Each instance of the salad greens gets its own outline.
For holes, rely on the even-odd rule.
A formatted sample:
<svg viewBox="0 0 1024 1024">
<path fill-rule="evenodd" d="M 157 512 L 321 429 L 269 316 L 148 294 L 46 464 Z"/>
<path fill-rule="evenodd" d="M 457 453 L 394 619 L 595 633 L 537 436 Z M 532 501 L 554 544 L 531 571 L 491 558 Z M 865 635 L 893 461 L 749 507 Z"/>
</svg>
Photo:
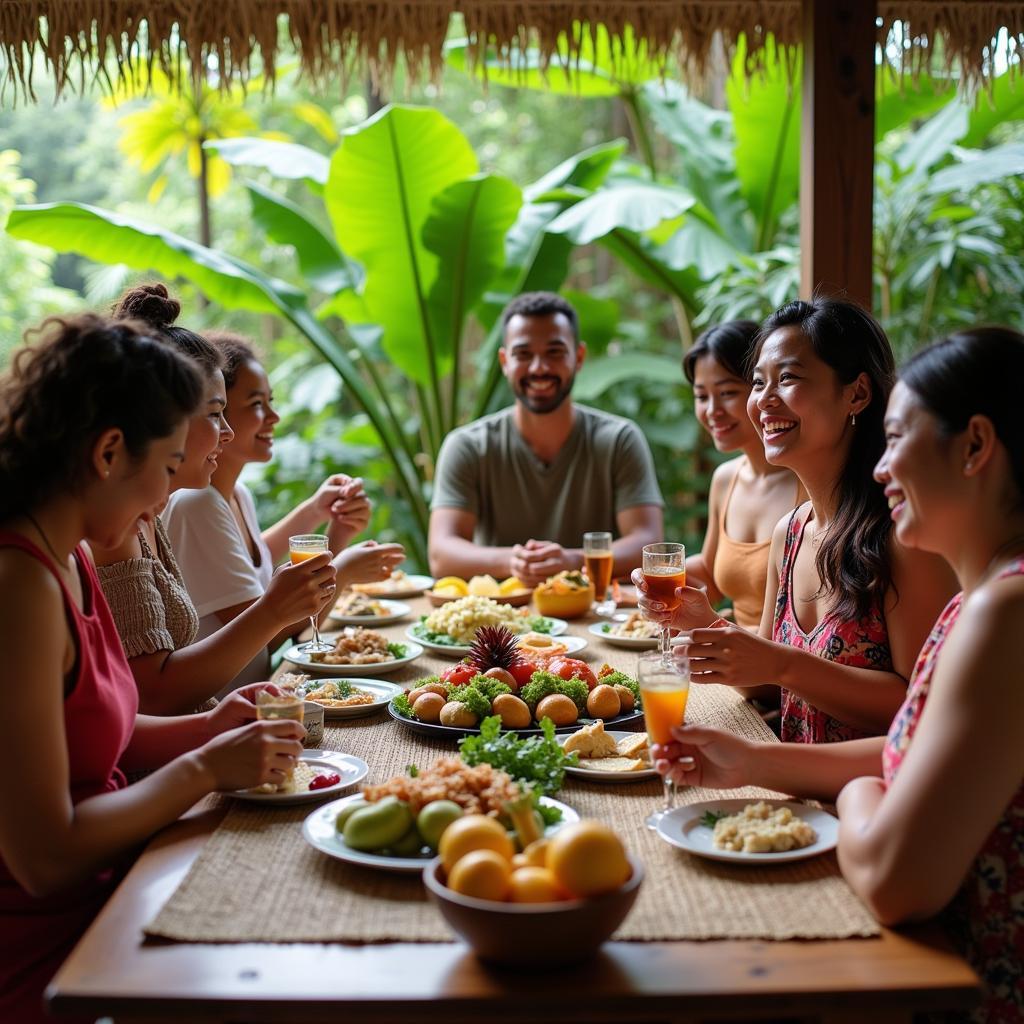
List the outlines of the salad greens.
<svg viewBox="0 0 1024 1024">
<path fill-rule="evenodd" d="M 405 644 L 394 642 L 389 642 L 387 645 L 388 652 L 395 658 L 401 658 L 406 656 L 407 648 Z"/>
<path fill-rule="evenodd" d="M 437 632 L 427 629 L 425 624 L 427 616 L 421 616 L 420 621 L 411 628 L 411 632 L 418 638 L 441 646 L 460 647 L 470 646 L 445 632 Z M 549 634 L 554 626 L 553 620 L 543 616 L 534 616 L 523 620 L 524 625 L 531 631 Z"/>
<path fill-rule="evenodd" d="M 570 697 L 576 705 L 581 715 L 586 713 L 589 690 L 585 682 L 576 678 L 565 680 L 547 671 L 539 670 L 531 675 L 531 681 L 520 692 L 519 696 L 532 710 L 543 698 L 553 694 L 563 694 Z"/>
<path fill-rule="evenodd" d="M 713 829 L 718 821 L 727 816 L 726 812 L 708 810 L 703 814 L 699 820 L 699 824 L 708 828 Z"/>
<path fill-rule="evenodd" d="M 400 693 L 393 698 L 391 703 L 397 713 L 403 717 L 413 719 L 417 718 L 406 693 Z"/>
</svg>

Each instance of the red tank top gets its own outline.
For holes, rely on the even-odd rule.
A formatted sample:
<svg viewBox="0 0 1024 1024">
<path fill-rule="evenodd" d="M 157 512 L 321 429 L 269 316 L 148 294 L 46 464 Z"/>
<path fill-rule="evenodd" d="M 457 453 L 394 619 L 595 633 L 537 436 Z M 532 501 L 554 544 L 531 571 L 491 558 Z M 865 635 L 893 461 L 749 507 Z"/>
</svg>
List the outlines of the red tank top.
<svg viewBox="0 0 1024 1024">
<path fill-rule="evenodd" d="M 883 610 L 876 605 L 858 621 L 842 620 L 832 612 L 826 613 L 811 633 L 805 633 L 797 621 L 792 586 L 792 573 L 810 511 L 810 503 L 795 510 L 789 521 L 782 560 L 773 628 L 773 640 L 808 651 L 828 660 L 860 668 L 891 671 L 893 666 Z M 781 693 L 781 739 L 785 742 L 821 743 L 848 740 L 871 735 L 832 717 L 784 687 Z"/>
<path fill-rule="evenodd" d="M 97 794 L 121 788 L 127 783 L 118 763 L 132 735 L 139 701 L 135 683 L 91 560 L 80 547 L 74 554 L 82 585 L 84 611 L 80 611 L 50 558 L 20 534 L 0 530 L 0 547 L 17 547 L 41 562 L 61 584 L 67 622 L 77 651 L 71 691 L 64 700 L 63 714 L 68 753 L 70 792 L 73 803 Z M 0 1020 L 28 1024 L 51 1019 L 43 1015 L 42 990 L 114 888 L 126 865 L 101 872 L 88 882 L 50 897 L 36 898 L 27 893 L 11 875 L 0 856 Z"/>
</svg>

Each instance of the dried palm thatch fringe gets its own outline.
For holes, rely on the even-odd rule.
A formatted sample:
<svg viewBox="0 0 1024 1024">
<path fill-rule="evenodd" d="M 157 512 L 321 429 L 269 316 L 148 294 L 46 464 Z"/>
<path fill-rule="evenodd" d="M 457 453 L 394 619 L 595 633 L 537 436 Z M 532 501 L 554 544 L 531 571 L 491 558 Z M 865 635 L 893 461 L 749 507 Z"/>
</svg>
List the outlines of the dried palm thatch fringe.
<svg viewBox="0 0 1024 1024">
<path fill-rule="evenodd" d="M 626 60 L 624 39 L 643 43 L 649 58 L 664 65 L 672 58 L 685 78 L 701 79 L 709 65 L 714 33 L 719 32 L 729 49 L 741 34 L 747 38 L 747 73 L 758 70 L 769 32 L 782 47 L 792 67 L 800 30 L 800 0 L 215 0 L 0 0 L 0 47 L 3 93 L 11 88 L 31 98 L 33 62 L 40 56 L 59 90 L 83 91 L 92 86 L 109 87 L 113 77 L 130 77 L 145 83 L 154 60 L 171 73 L 182 53 L 216 65 L 221 84 L 244 83 L 256 69 L 271 74 L 281 40 L 290 36 L 306 73 L 316 81 L 368 71 L 379 88 L 387 89 L 397 60 L 405 61 L 413 78 L 439 75 L 450 14 L 461 12 L 479 60 L 488 44 L 514 69 L 528 46 L 536 46 L 549 73 L 570 73 L 591 25 L 606 25 L 616 60 Z M 999 27 L 1008 27 L 1007 56 L 1024 50 L 1024 1 L 992 3 L 981 0 L 879 0 L 880 42 L 901 37 L 912 41 L 904 60 L 912 74 L 925 67 L 938 40 L 947 64 L 958 62 L 970 80 L 980 77 L 989 68 Z"/>
</svg>

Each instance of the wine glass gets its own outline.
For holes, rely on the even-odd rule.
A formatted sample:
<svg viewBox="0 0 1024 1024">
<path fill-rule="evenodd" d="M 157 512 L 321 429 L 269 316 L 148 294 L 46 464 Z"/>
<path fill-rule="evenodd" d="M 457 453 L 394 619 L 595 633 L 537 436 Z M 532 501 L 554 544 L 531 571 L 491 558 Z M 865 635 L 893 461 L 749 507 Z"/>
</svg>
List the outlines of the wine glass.
<svg viewBox="0 0 1024 1024">
<path fill-rule="evenodd" d="M 321 534 L 304 534 L 289 537 L 289 555 L 292 563 L 297 564 L 328 550 L 328 538 Z M 334 649 L 333 645 L 321 639 L 316 616 L 312 615 L 309 620 L 311 625 L 313 640 L 299 645 L 298 649 L 302 654 L 321 653 L 327 653 Z"/>
<path fill-rule="evenodd" d="M 583 543 L 584 565 L 586 574 L 594 585 L 597 604 L 594 608 L 598 615 L 610 616 L 615 612 L 616 603 L 611 594 L 610 587 L 613 569 L 612 533 L 605 531 L 583 533 Z"/>
<path fill-rule="evenodd" d="M 685 547 L 682 543 L 664 542 L 644 546 L 642 550 L 642 570 L 649 597 L 663 604 L 669 613 L 674 612 L 682 602 L 675 592 L 686 584 Z M 660 646 L 662 659 L 667 663 L 671 660 L 670 649 L 670 629 L 667 625 L 662 627 Z"/>
<path fill-rule="evenodd" d="M 639 657 L 637 678 L 641 693 L 645 723 L 650 743 L 662 745 L 672 742 L 671 730 L 676 726 L 683 724 L 688 696 L 690 680 L 689 662 L 685 655 L 677 651 L 676 659 L 666 661 L 660 652 L 647 652 Z M 662 810 L 651 813 L 646 820 L 648 828 L 655 829 L 660 819 L 674 808 L 676 791 L 675 782 L 663 775 L 664 799 Z"/>
</svg>

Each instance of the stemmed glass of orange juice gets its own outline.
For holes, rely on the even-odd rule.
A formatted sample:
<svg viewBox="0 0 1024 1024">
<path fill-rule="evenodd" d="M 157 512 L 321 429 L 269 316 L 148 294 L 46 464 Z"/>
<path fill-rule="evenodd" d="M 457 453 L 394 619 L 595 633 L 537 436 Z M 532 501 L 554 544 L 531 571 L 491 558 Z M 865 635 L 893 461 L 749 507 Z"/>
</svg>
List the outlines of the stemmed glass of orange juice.
<svg viewBox="0 0 1024 1024">
<path fill-rule="evenodd" d="M 670 613 L 676 610 L 682 601 L 676 594 L 678 588 L 684 587 L 686 582 L 685 547 L 682 543 L 663 542 L 644 546 L 642 550 L 642 570 L 649 596 L 663 604 Z M 670 630 L 668 626 L 663 626 L 660 641 L 660 650 L 663 661 L 670 662 Z"/>
<path fill-rule="evenodd" d="M 605 531 L 584 533 L 583 538 L 584 570 L 594 586 L 597 603 L 595 609 L 599 615 L 612 615 L 616 607 L 616 603 L 610 591 L 613 568 L 612 533 Z"/>
<path fill-rule="evenodd" d="M 310 559 L 323 552 L 328 551 L 328 538 L 321 534 L 304 534 L 289 537 L 289 553 L 291 562 L 295 564 Z M 334 649 L 333 645 L 321 639 L 318 627 L 317 616 L 310 616 L 310 621 L 313 639 L 299 646 L 299 651 L 306 654 L 317 653 L 327 653 Z"/>
<path fill-rule="evenodd" d="M 685 655 L 678 651 L 676 660 L 666 660 L 660 652 L 647 652 L 639 658 L 637 678 L 641 693 L 645 723 L 650 743 L 664 745 L 673 741 L 671 729 L 683 724 L 690 682 L 689 662 Z M 675 782 L 663 775 L 664 801 L 662 809 L 647 816 L 646 825 L 655 830 L 660 819 L 675 806 Z"/>
</svg>

